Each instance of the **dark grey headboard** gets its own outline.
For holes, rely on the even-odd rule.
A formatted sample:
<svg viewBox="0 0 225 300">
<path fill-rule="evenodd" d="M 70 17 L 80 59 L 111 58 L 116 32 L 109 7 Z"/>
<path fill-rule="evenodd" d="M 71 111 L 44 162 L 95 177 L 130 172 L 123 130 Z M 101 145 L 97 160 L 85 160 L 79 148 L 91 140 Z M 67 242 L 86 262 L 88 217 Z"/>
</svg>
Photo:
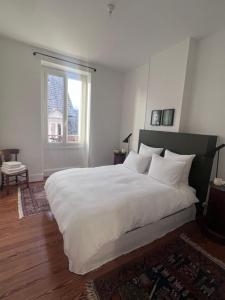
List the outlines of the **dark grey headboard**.
<svg viewBox="0 0 225 300">
<path fill-rule="evenodd" d="M 196 189 L 196 193 L 200 203 L 197 207 L 198 213 L 202 214 L 202 204 L 206 199 L 214 157 L 213 155 L 205 155 L 209 152 L 215 148 L 217 140 L 217 136 L 197 134 L 182 133 L 170 132 L 156 131 L 146 130 L 140 130 L 139 137 L 139 143 L 138 148 L 140 147 L 140 143 L 150 146 L 163 148 L 179 154 L 196 154 L 195 158 L 192 165 L 189 177 L 189 184 Z"/>
</svg>

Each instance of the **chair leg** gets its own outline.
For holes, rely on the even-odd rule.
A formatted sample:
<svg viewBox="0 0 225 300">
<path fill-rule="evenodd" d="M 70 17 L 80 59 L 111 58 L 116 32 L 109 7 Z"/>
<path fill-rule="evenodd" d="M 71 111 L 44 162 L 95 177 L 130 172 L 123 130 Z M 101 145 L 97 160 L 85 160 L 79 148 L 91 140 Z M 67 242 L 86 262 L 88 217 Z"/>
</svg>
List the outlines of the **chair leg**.
<svg viewBox="0 0 225 300">
<path fill-rule="evenodd" d="M 6 175 L 6 192 L 8 196 L 9 194 L 9 176 Z"/>
<path fill-rule="evenodd" d="M 1 190 L 3 190 L 4 184 L 4 175 L 1 171 Z"/>
<path fill-rule="evenodd" d="M 16 176 L 15 180 L 16 178 L 16 185 L 18 185 L 18 176 Z"/>
<path fill-rule="evenodd" d="M 27 188 L 29 188 L 29 173 L 27 169 L 26 171 L 26 180 Z"/>
</svg>

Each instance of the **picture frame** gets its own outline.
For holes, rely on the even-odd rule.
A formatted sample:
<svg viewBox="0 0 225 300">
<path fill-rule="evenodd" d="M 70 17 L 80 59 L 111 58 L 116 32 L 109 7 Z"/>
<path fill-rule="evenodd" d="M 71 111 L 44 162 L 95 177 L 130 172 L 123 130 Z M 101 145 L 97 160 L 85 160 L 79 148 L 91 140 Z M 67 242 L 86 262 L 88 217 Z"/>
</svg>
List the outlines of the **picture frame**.
<svg viewBox="0 0 225 300">
<path fill-rule="evenodd" d="M 151 117 L 151 125 L 154 126 L 160 126 L 161 124 L 162 110 L 152 110 Z"/>
<path fill-rule="evenodd" d="M 174 120 L 175 109 L 165 109 L 162 111 L 161 124 L 163 126 L 173 126 Z"/>
</svg>

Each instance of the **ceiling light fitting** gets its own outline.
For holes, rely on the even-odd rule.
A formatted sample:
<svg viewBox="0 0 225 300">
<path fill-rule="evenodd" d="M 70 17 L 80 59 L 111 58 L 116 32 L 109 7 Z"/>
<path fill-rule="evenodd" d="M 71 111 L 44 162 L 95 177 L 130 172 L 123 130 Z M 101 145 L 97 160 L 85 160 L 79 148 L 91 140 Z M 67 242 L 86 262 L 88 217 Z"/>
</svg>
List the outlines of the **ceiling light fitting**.
<svg viewBox="0 0 225 300">
<path fill-rule="evenodd" d="M 108 3 L 107 8 L 108 6 L 108 10 L 109 16 L 111 16 L 115 8 L 115 4 L 113 3 Z"/>
</svg>

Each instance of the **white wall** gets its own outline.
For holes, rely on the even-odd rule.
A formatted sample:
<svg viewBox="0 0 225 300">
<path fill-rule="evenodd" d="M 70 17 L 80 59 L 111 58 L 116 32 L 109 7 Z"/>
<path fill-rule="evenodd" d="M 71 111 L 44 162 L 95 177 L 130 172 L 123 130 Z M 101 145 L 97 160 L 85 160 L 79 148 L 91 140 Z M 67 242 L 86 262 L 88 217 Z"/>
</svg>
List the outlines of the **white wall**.
<svg viewBox="0 0 225 300">
<path fill-rule="evenodd" d="M 97 66 L 97 72 L 92 76 L 91 99 L 91 116 L 90 139 L 90 166 L 95 166 L 112 164 L 113 160 L 113 149 L 118 149 L 120 142 L 121 113 L 121 106 L 122 90 L 123 76 L 122 74 L 100 66 Z"/>
<path fill-rule="evenodd" d="M 174 46 L 151 57 L 150 62 L 136 69 L 127 72 L 124 76 L 124 82 L 122 103 L 123 107 L 122 111 L 121 140 L 129 134 L 127 133 L 133 132 L 132 141 L 131 145 L 132 149 L 137 150 L 139 130 L 143 128 L 156 130 L 175 131 L 179 131 L 181 118 L 181 111 L 183 103 L 184 90 L 186 83 L 186 72 L 188 61 L 189 50 L 191 43 L 191 39 L 186 39 L 186 40 Z M 158 126 L 150 126 L 151 116 L 151 111 L 155 109 L 165 109 L 168 108 L 176 108 L 174 126 L 170 127 Z"/>
<path fill-rule="evenodd" d="M 123 91 L 122 112 L 121 137 L 121 142 L 128 134 L 132 132 L 133 134 L 131 141 L 131 149 L 137 150 L 138 142 L 139 130 L 144 127 L 146 107 L 147 91 L 148 86 L 148 82 L 149 64 L 147 64 L 140 67 L 125 74 L 124 79 Z M 122 148 L 127 146 L 121 143 Z"/>
<path fill-rule="evenodd" d="M 183 96 L 182 109 L 181 107 L 180 122 L 179 131 L 183 132 L 187 131 L 185 130 L 186 122 L 188 121 L 189 115 L 188 113 L 190 104 L 190 100 L 192 96 L 193 84 L 193 74 L 194 74 L 197 61 L 196 52 L 198 42 L 195 39 L 191 39 L 190 43 L 189 52 L 187 63 L 185 81 Z"/>
<path fill-rule="evenodd" d="M 41 124 L 40 120 L 41 116 L 41 93 L 40 70 L 39 62 L 33 58 L 32 53 L 30 48 L 21 44 L 4 38 L 0 38 L 0 148 L 6 148 L 15 147 L 21 150 L 20 158 L 28 167 L 33 180 L 40 180 L 42 177 L 42 157 Z"/>
<path fill-rule="evenodd" d="M 149 91 L 149 95 L 147 104 L 146 119 L 145 127 L 146 129 L 166 131 L 179 131 L 180 125 L 180 121 L 183 99 L 186 73 L 189 50 L 190 42 L 190 38 L 151 57 L 150 64 Z M 152 110 L 158 110 L 169 109 L 171 108 L 175 108 L 174 122 L 174 126 L 151 126 L 151 114 Z"/>
<path fill-rule="evenodd" d="M 225 143 L 225 30 L 223 32 L 210 36 L 199 41 L 196 46 L 195 68 L 192 74 L 191 93 L 190 92 L 189 103 L 185 112 L 187 117 L 184 122 L 182 127 L 183 131 L 195 133 L 214 134 L 219 136 L 219 143 Z M 225 148 L 221 152 L 219 175 L 225 178 Z"/>
<path fill-rule="evenodd" d="M 157 129 L 156 125 L 153 127 L 149 126 L 151 114 L 149 110 L 159 108 L 172 107 L 176 108 L 176 117 L 180 119 L 173 129 L 185 132 L 218 135 L 219 139 L 218 144 L 225 142 L 225 31 L 224 31 L 196 41 L 192 39 L 188 49 L 188 40 L 177 45 L 156 55 L 154 59 L 151 58 L 148 105 L 148 110 L 145 117 L 145 101 L 147 96 L 148 64 L 128 72 L 125 76 L 125 81 L 123 99 L 123 114 L 121 128 L 121 139 L 130 131 L 134 131 L 133 147 L 135 151 L 138 140 L 138 130 L 144 127 L 144 122 L 146 128 Z M 219 175 L 225 179 L 225 149 L 221 150 Z M 167 79 L 170 73 L 174 76 L 169 80 L 170 86 L 168 87 Z M 169 131 L 169 127 L 163 128 L 161 125 L 158 129 Z M 142 95 L 136 99 L 133 95 Z M 179 73 L 181 77 L 181 81 L 177 76 Z M 132 125 L 138 120 L 135 127 Z M 215 165 L 214 170 L 212 177 L 215 175 Z M 175 99 L 180 100 L 173 103 Z M 176 50 L 180 49 L 177 54 Z"/>
<path fill-rule="evenodd" d="M 0 148 L 16 147 L 21 149 L 21 154 L 20 158 L 29 168 L 32 180 L 42 180 L 44 160 L 42 140 L 41 134 L 42 130 L 41 117 L 41 72 L 40 59 L 32 55 L 33 48 L 27 45 L 6 38 L 0 37 Z M 90 133 L 91 138 L 90 153 L 90 164 L 94 166 L 112 163 L 113 159 L 112 149 L 119 147 L 121 111 L 122 74 L 101 66 L 97 66 L 97 72 L 92 75 L 91 124 Z M 45 163 L 46 169 L 57 169 L 84 165 L 83 154 L 80 149 L 67 152 L 60 151 L 56 154 L 52 153 Z"/>
<path fill-rule="evenodd" d="M 60 147 L 54 147 L 56 148 L 46 145 L 44 145 L 43 160 L 43 170 L 44 176 L 48 176 L 56 171 L 57 171 L 68 168 L 77 167 L 82 167 L 87 166 L 87 160 L 88 162 L 86 147 L 79 147 L 75 148 L 71 147 L 65 148 L 58 146 Z"/>
</svg>

